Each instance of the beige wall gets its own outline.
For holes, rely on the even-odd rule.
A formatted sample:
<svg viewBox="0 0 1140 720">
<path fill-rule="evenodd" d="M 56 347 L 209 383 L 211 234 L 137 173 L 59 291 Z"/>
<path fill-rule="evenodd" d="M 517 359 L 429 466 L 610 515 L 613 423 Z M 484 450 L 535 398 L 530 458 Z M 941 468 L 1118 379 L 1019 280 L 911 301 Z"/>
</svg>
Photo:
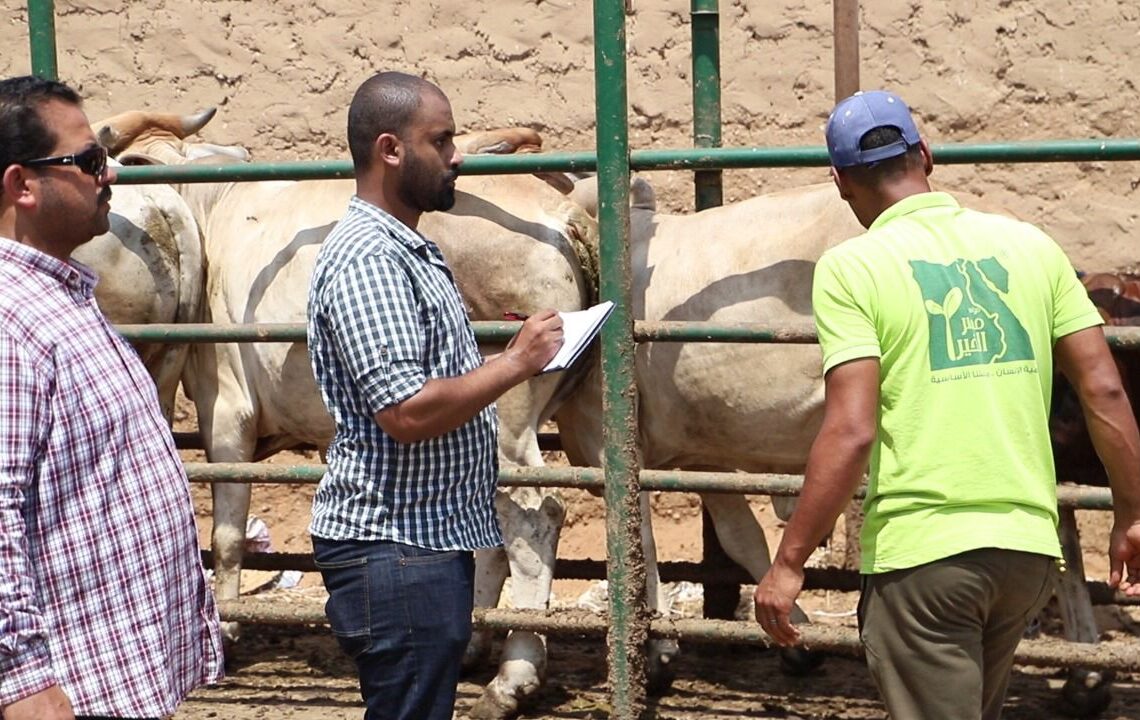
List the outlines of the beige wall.
<svg viewBox="0 0 1140 720">
<path fill-rule="evenodd" d="M 259 160 L 344 157 L 344 110 L 358 82 L 379 68 L 423 72 L 449 92 L 459 125 L 470 128 L 526 123 L 542 131 L 550 149 L 588 149 L 593 141 L 592 12 L 586 0 L 387 0 L 383 2 L 352 0 L 56 0 L 60 76 L 83 91 L 92 119 L 131 108 L 189 111 L 218 105 L 219 117 L 202 134 L 209 141 L 245 144 Z M 863 2 L 861 44 L 863 86 L 894 88 L 914 106 L 925 134 L 932 143 L 1140 136 L 1136 76 L 1140 63 L 1140 11 L 1133 2 L 1094 0 L 1073 3 L 877 0 Z M 721 0 L 724 138 L 725 145 L 818 145 L 832 98 L 831 4 L 824 0 Z M 1135 233 L 1140 164 L 1128 162 L 938 168 L 934 178 L 941 186 L 978 192 L 1051 230 L 1083 269 L 1110 269 L 1133 264 L 1140 252 Z M 631 142 L 635 148 L 685 146 L 692 142 L 688 4 L 683 0 L 634 0 L 628 23 Z M 740 199 L 765 190 L 823 180 L 826 172 L 820 169 L 726 171 L 726 199 Z M 0 75 L 29 71 L 25 4 L 15 0 L 0 30 Z M 692 209 L 691 179 L 685 173 L 653 173 L 664 207 L 677 211 Z"/>
</svg>

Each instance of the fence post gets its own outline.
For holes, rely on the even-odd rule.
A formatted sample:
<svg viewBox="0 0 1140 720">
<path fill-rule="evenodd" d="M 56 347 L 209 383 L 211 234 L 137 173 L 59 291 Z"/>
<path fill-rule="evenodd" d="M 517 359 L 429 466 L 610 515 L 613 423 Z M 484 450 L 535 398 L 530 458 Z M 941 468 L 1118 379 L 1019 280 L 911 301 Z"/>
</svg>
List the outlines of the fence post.
<svg viewBox="0 0 1140 720">
<path fill-rule="evenodd" d="M 32 74 L 47 79 L 58 80 L 58 73 L 56 57 L 56 43 L 54 21 L 54 7 L 53 0 L 28 0 L 28 18 Z"/>
<path fill-rule="evenodd" d="M 631 262 L 629 250 L 629 193 L 630 167 L 626 65 L 625 12 L 623 0 L 594 0 L 596 129 L 598 162 L 600 254 L 600 295 L 616 303 L 613 316 L 602 330 L 602 360 L 605 457 L 605 486 L 609 622 L 608 637 L 608 672 L 612 720 L 637 720 L 645 710 L 646 659 L 649 619 L 646 604 L 646 573 L 640 535 L 639 479 L 634 372 L 633 323 L 631 313 Z"/>
</svg>

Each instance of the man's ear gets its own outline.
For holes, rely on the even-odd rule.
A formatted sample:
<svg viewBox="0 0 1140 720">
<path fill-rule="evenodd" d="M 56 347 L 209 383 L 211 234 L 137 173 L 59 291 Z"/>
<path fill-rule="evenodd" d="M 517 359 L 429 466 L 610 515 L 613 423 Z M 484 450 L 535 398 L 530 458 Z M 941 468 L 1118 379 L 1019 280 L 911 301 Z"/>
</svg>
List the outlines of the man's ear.
<svg viewBox="0 0 1140 720">
<path fill-rule="evenodd" d="M 920 152 L 923 158 L 925 175 L 930 176 L 933 170 L 933 162 L 932 153 L 925 139 L 920 139 L 919 145 L 920 147 Z"/>
<path fill-rule="evenodd" d="M 373 146 L 373 157 L 374 163 L 382 163 L 391 167 L 395 167 L 400 165 L 404 150 L 401 142 L 396 135 L 389 133 L 382 133 L 376 139 Z"/>
<path fill-rule="evenodd" d="M 841 199 L 849 202 L 852 197 L 847 179 L 840 170 L 832 166 L 830 169 L 830 175 L 839 192 Z"/>
<path fill-rule="evenodd" d="M 33 207 L 36 203 L 36 197 L 31 191 L 27 169 L 20 165 L 12 164 L 0 176 L 0 187 L 7 202 L 24 208 Z"/>
</svg>

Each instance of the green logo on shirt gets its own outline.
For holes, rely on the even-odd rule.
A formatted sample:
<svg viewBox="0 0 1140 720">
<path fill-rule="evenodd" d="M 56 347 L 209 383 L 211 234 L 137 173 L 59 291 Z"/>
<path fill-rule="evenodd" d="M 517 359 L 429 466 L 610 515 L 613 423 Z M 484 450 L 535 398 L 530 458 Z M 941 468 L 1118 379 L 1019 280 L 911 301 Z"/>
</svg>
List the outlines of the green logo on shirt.
<svg viewBox="0 0 1140 720">
<path fill-rule="evenodd" d="M 982 364 L 1033 360 L 1034 356 L 1028 334 L 1002 298 L 1009 293 L 1009 272 L 993 257 L 976 261 L 959 259 L 948 265 L 910 261 L 914 277 L 921 289 L 929 324 L 931 370 L 937 370 Z"/>
</svg>

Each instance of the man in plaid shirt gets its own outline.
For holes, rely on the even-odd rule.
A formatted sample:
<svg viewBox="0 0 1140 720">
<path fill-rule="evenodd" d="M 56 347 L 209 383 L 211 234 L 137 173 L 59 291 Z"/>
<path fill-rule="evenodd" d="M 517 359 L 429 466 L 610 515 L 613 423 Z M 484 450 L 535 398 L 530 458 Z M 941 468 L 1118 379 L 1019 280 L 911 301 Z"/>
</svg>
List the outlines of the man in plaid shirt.
<svg viewBox="0 0 1140 720">
<path fill-rule="evenodd" d="M 470 636 L 473 599 L 473 550 L 502 544 L 493 503 L 497 474 L 497 420 L 492 402 L 503 392 L 540 372 L 562 343 L 562 321 L 551 309 L 532 316 L 501 355 L 482 361 L 462 300 L 438 246 L 415 231 L 422 212 L 450 209 L 454 203 L 456 171 L 463 157 L 453 144 L 455 128 L 450 105 L 440 89 L 416 76 L 385 72 L 368 79 L 356 93 L 349 109 L 348 131 L 357 187 L 346 214 L 320 249 L 309 298 L 309 350 L 315 374 L 337 429 L 327 454 L 328 469 L 315 495 L 311 529 L 316 561 L 330 595 L 325 612 L 342 647 L 357 663 L 367 719 L 451 720 L 462 655 Z"/>
<path fill-rule="evenodd" d="M 22 76 L 0 82 L 0 664 L 0 712 L 5 720 L 70 720 L 74 718 L 156 718 L 169 716 L 193 687 L 219 679 L 223 672 L 217 612 L 201 568 L 194 517 L 185 475 L 151 380 L 137 356 L 108 323 L 94 302 L 95 274 L 68 257 L 77 247 L 108 230 L 110 187 L 115 177 L 73 90 L 57 82 Z"/>
</svg>

